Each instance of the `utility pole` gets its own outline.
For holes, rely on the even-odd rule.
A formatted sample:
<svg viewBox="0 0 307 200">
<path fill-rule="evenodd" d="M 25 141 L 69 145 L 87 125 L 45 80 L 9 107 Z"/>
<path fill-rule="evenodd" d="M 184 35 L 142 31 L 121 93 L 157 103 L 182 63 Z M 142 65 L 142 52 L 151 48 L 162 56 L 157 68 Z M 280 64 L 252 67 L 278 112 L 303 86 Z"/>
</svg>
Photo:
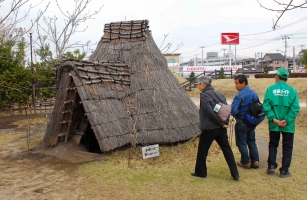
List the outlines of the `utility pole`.
<svg viewBox="0 0 307 200">
<path fill-rule="evenodd" d="M 286 35 L 281 35 L 282 39 L 285 40 L 285 46 L 284 57 L 285 55 L 284 61 L 285 67 L 287 64 L 286 65 L 287 57 L 286 59 L 287 56 L 287 47 L 288 47 L 287 43 L 287 39 L 290 39 L 289 35 L 285 34 Z M 288 67 L 285 68 L 288 69 Z"/>
<path fill-rule="evenodd" d="M 295 48 L 293 45 L 293 72 L 296 73 L 296 69 L 295 56 Z"/>
<path fill-rule="evenodd" d="M 262 51 L 261 53 L 261 70 L 262 68 L 263 60 L 262 55 Z"/>
<path fill-rule="evenodd" d="M 203 67 L 203 48 L 205 48 L 205 46 L 200 46 L 200 47 L 202 50 L 202 59 L 201 64 Z"/>
<path fill-rule="evenodd" d="M 226 49 L 225 48 L 221 50 L 223 50 L 224 51 L 223 58 L 224 56 L 223 60 L 223 64 L 225 61 L 225 53 Z"/>
<path fill-rule="evenodd" d="M 235 63 L 235 67 L 236 65 L 236 44 L 235 47 L 235 57 L 234 59 Z"/>
<path fill-rule="evenodd" d="M 257 60 L 256 52 L 255 54 L 255 69 L 256 67 L 256 58 Z"/>
<path fill-rule="evenodd" d="M 195 56 L 195 61 L 194 66 L 197 66 L 197 54 L 195 54 L 196 58 Z"/>
<path fill-rule="evenodd" d="M 231 66 L 231 55 L 230 57 L 231 53 L 231 44 L 229 44 L 229 56 L 228 54 L 229 58 L 229 66 Z"/>
</svg>

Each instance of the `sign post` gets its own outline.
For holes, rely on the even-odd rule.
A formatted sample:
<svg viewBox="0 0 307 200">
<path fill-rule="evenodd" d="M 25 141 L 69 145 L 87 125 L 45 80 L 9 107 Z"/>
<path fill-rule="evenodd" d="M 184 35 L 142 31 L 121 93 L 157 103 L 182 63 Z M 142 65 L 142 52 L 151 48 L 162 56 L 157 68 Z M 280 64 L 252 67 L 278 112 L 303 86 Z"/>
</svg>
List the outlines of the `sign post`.
<svg viewBox="0 0 307 200">
<path fill-rule="evenodd" d="M 229 50 L 228 54 L 229 58 L 229 64 L 231 67 L 231 46 L 232 44 L 236 45 L 239 44 L 239 33 L 221 33 L 221 44 L 224 45 L 229 45 Z M 236 55 L 236 52 L 235 53 Z"/>
</svg>

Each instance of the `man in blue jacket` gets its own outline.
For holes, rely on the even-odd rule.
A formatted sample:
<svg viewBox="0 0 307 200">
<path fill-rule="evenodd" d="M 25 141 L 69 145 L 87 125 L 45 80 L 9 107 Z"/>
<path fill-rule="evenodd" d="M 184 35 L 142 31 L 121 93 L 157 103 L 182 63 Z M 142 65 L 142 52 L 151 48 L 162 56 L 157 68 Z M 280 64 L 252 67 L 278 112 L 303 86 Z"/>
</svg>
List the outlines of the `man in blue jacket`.
<svg viewBox="0 0 307 200">
<path fill-rule="evenodd" d="M 246 169 L 255 168 L 259 168 L 259 156 L 258 149 L 256 144 L 255 131 L 255 127 L 251 127 L 246 124 L 243 120 L 244 119 L 250 104 L 251 104 L 255 97 L 259 98 L 258 97 L 257 93 L 253 90 L 248 87 L 248 81 L 246 76 L 241 74 L 234 77 L 235 88 L 239 91 L 233 100 L 231 107 L 231 115 L 236 118 L 235 132 L 236 140 L 236 144 L 241 154 L 241 160 L 236 164 L 239 166 Z"/>
</svg>

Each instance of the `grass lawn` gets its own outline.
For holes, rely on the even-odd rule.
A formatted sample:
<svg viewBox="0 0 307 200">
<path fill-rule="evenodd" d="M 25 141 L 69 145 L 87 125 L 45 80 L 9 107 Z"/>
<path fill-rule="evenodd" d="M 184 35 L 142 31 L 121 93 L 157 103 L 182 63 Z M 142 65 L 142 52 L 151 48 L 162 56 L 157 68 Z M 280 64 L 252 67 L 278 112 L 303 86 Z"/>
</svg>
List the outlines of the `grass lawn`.
<svg viewBox="0 0 307 200">
<path fill-rule="evenodd" d="M 307 175 L 306 167 L 307 163 L 307 152 L 305 151 L 307 143 L 307 136 L 304 132 L 305 126 L 299 127 L 295 137 L 295 141 L 292 164 L 290 170 L 293 175 L 288 178 L 281 179 L 277 169 L 275 174 L 271 175 L 266 174 L 266 166 L 268 138 L 267 123 L 263 123 L 257 127 L 257 142 L 261 158 L 260 163 L 260 168 L 247 170 L 239 168 L 239 172 L 241 178 L 239 182 L 233 181 L 222 153 L 215 142 L 210 149 L 207 162 L 208 168 L 208 177 L 204 179 L 192 177 L 189 173 L 193 172 L 197 150 L 198 138 L 193 139 L 189 142 L 171 147 L 167 146 L 160 146 L 160 156 L 155 158 L 146 159 L 142 160 L 141 148 L 122 150 L 115 151 L 104 160 L 102 161 L 83 164 L 80 168 L 80 172 L 83 179 L 81 186 L 84 190 L 85 196 L 96 198 L 95 197 L 99 196 L 103 199 L 242 199 L 303 199 L 306 197 L 307 183 L 306 179 Z M 240 154 L 233 140 L 232 145 L 236 160 L 239 160 Z M 300 117 L 306 116 L 307 112 L 306 108 L 303 108 Z M 279 151 L 278 155 L 279 165 L 281 162 L 281 152 Z"/>
<path fill-rule="evenodd" d="M 239 168 L 240 178 L 240 182 L 232 181 L 228 167 L 221 151 L 215 142 L 210 149 L 207 162 L 208 168 L 208 177 L 204 179 L 193 177 L 189 174 L 193 173 L 195 162 L 198 143 L 198 138 L 193 139 L 185 143 L 172 146 L 160 146 L 160 156 L 155 158 L 146 159 L 142 159 L 141 148 L 121 150 L 116 151 L 109 155 L 105 160 L 97 162 L 84 164 L 80 167 L 80 172 L 83 178 L 82 187 L 86 196 L 95 198 L 99 196 L 103 199 L 305 199 L 307 195 L 307 172 L 306 168 L 307 164 L 307 154 L 306 150 L 307 142 L 306 126 L 307 108 L 302 108 L 297 120 L 297 128 L 294 145 L 293 158 L 290 170 L 293 174 L 291 177 L 283 179 L 279 177 L 278 169 L 272 176 L 266 173 L 267 166 L 266 162 L 268 154 L 268 126 L 266 121 L 259 125 L 256 130 L 257 140 L 260 156 L 260 168 L 247 170 Z M 222 80 L 213 80 L 213 87 L 224 94 L 228 99 L 232 99 L 237 92 L 232 79 L 226 79 Z M 249 86 L 256 91 L 262 99 L 267 86 L 274 83 L 274 79 L 249 79 Z M 306 100 L 307 89 L 306 88 L 307 79 L 289 79 L 288 83 L 298 89 L 301 101 Z M 237 162 L 240 158 L 240 154 L 232 138 L 232 148 Z M 199 97 L 198 89 L 194 89 L 187 94 L 192 97 Z M 278 155 L 278 163 L 281 164 L 281 146 L 280 144 Z M 185 81 L 179 77 L 176 77 L 179 82 Z M 91 187 L 87 187 L 90 183 Z"/>
<path fill-rule="evenodd" d="M 290 169 L 292 176 L 288 178 L 280 178 L 277 169 L 274 175 L 266 174 L 268 150 L 268 126 L 266 120 L 256 128 L 257 141 L 260 157 L 260 168 L 247 170 L 239 168 L 240 181 L 232 180 L 228 167 L 221 151 L 215 143 L 211 146 L 207 160 L 208 172 L 207 178 L 197 178 L 190 175 L 194 170 L 198 141 L 198 137 L 184 143 L 169 145 L 160 145 L 160 156 L 143 160 L 141 147 L 121 149 L 102 155 L 102 160 L 80 164 L 71 163 L 53 157 L 33 156 L 27 157 L 27 148 L 24 129 L 30 120 L 32 127 L 36 127 L 37 137 L 29 144 L 31 149 L 38 144 L 44 134 L 41 129 L 47 124 L 48 120 L 44 117 L 15 116 L 12 124 L 21 127 L 19 132 L 0 132 L 0 166 L 1 170 L 0 179 L 0 199 L 116 199 L 185 199 L 189 200 L 210 199 L 306 199 L 307 195 L 307 153 L 306 149 L 307 143 L 306 123 L 307 115 L 307 108 L 303 107 L 297 119 L 292 163 Z M 229 100 L 237 93 L 232 79 L 213 80 L 213 87 L 224 94 Z M 262 99 L 267 86 L 273 84 L 273 79 L 249 79 L 251 88 L 256 90 Z M 306 85 L 307 79 L 289 79 L 289 84 L 294 86 L 298 91 L 301 101 L 305 102 L 307 93 Z M 237 162 L 240 158 L 240 154 L 235 144 L 235 138 L 232 136 L 232 148 Z M 195 90 L 188 92 L 189 96 L 198 97 L 199 92 Z M 281 144 L 278 153 L 278 163 L 281 164 Z M 21 149 L 23 154 L 16 150 Z M 9 124 L 2 119 L 1 122 Z"/>
</svg>

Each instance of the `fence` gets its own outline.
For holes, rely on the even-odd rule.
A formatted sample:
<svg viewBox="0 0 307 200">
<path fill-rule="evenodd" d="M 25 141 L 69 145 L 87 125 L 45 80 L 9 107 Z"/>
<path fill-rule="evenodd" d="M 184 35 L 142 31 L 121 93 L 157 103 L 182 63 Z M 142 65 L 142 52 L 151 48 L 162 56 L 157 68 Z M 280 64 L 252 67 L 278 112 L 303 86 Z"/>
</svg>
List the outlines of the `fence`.
<svg viewBox="0 0 307 200">
<path fill-rule="evenodd" d="M 224 70 L 223 74 L 222 75 L 221 70 L 216 70 L 213 72 L 211 72 L 207 74 L 206 73 L 205 71 L 202 73 L 194 77 L 196 78 L 200 76 L 205 75 L 213 78 L 214 79 L 229 78 L 233 78 L 233 74 L 232 70 Z M 197 84 L 193 82 L 191 82 L 188 80 L 182 83 L 181 84 L 181 85 L 186 91 L 190 91 L 193 89 L 191 88 L 196 88 L 197 86 Z"/>
<path fill-rule="evenodd" d="M 35 110 L 33 104 L 28 104 L 24 106 L 21 106 L 16 103 L 9 105 L 1 106 L 0 109 L 0 116 L 4 116 L 6 114 L 14 115 L 17 114 L 23 115 L 24 113 L 25 115 L 32 114 L 38 114 L 47 113 L 51 113 L 53 109 L 55 103 L 55 99 L 54 98 L 46 101 L 43 101 L 35 102 Z"/>
</svg>

